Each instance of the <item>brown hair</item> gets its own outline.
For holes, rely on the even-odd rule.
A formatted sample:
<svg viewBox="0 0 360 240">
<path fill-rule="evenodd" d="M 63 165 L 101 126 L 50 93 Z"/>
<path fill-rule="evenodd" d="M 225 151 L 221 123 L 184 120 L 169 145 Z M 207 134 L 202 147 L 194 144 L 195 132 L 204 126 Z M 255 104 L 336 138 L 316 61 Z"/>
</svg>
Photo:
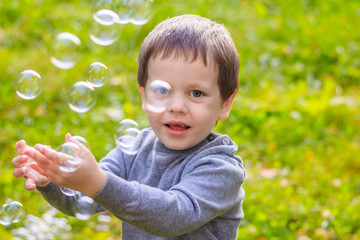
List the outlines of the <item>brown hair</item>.
<svg viewBox="0 0 360 240">
<path fill-rule="evenodd" d="M 172 54 L 178 55 L 181 54 L 187 58 L 192 57 L 191 61 L 195 60 L 200 56 L 203 60 L 204 64 L 207 65 L 209 59 L 213 60 L 218 69 L 218 83 L 222 99 L 226 100 L 237 90 L 238 86 L 239 59 L 236 48 L 227 29 L 222 25 L 214 22 L 206 18 L 194 15 L 183 15 L 167 19 L 157 25 L 143 41 L 138 59 L 138 82 L 140 86 L 145 87 L 147 79 L 147 68 L 150 57 L 155 57 L 157 54 L 162 53 L 162 58 L 168 57 Z"/>
</svg>

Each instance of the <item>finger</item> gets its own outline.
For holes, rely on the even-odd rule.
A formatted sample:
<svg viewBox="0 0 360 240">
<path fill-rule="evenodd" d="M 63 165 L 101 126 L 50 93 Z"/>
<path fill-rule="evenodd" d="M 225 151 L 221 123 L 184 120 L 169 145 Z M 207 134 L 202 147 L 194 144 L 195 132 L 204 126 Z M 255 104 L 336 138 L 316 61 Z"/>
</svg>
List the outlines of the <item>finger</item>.
<svg viewBox="0 0 360 240">
<path fill-rule="evenodd" d="M 38 153 L 37 156 L 40 158 L 35 159 L 40 168 L 47 172 L 50 169 L 54 170 L 52 171 L 57 171 L 58 169 L 58 165 L 63 165 L 67 164 L 68 160 L 72 157 L 64 153 L 58 152 L 52 149 L 50 149 L 45 146 L 41 144 L 36 144 L 35 147 Z M 34 156 L 31 157 L 35 158 Z"/>
<path fill-rule="evenodd" d="M 12 163 L 13 167 L 18 168 L 24 166 L 30 158 L 28 157 L 30 156 L 25 155 L 21 155 L 16 157 L 15 156 L 12 160 Z"/>
<path fill-rule="evenodd" d="M 71 142 L 76 144 L 77 145 L 79 149 L 74 149 L 76 154 L 81 157 L 83 157 L 89 149 L 82 143 L 75 138 L 69 133 L 67 134 L 66 135 L 67 142 Z"/>
<path fill-rule="evenodd" d="M 24 184 L 25 188 L 30 191 L 32 191 L 36 189 L 36 185 L 33 180 L 34 179 L 28 178 L 26 178 Z"/>
<path fill-rule="evenodd" d="M 26 147 L 26 143 L 25 140 L 19 140 L 15 145 L 15 149 L 17 153 L 21 155 L 21 153 L 22 155 L 25 147 Z"/>
<path fill-rule="evenodd" d="M 26 167 L 20 167 L 22 168 L 18 168 L 14 169 L 13 173 L 14 177 L 18 178 L 23 177 L 26 175 L 27 169 Z"/>
<path fill-rule="evenodd" d="M 39 167 L 39 166 L 36 162 L 32 162 L 31 164 L 30 162 L 30 167 L 41 174 L 42 175 L 46 176 L 46 171 Z"/>
<path fill-rule="evenodd" d="M 70 140 L 72 137 L 73 136 L 69 133 L 68 132 L 65 136 L 65 140 L 66 142 Z"/>
<path fill-rule="evenodd" d="M 52 160 L 45 156 L 44 155 L 44 154 L 37 150 L 41 149 L 45 151 L 52 151 L 54 150 L 50 150 L 44 147 L 39 147 L 36 149 L 26 149 L 24 153 L 29 156 L 36 161 L 39 166 L 43 169 L 47 169 L 50 164 L 53 163 Z"/>
</svg>

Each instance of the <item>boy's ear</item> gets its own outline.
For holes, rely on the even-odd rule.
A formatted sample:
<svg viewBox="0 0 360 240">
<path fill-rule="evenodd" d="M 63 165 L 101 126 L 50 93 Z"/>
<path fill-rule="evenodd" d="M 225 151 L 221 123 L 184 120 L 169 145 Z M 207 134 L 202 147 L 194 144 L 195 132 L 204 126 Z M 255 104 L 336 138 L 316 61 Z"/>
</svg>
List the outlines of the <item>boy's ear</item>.
<svg viewBox="0 0 360 240">
<path fill-rule="evenodd" d="M 145 113 L 147 113 L 146 103 L 146 99 L 144 91 L 144 87 L 142 86 L 140 86 L 140 91 L 142 99 L 142 111 Z"/>
<path fill-rule="evenodd" d="M 225 100 L 222 106 L 222 108 L 218 118 L 220 120 L 226 120 L 228 118 L 231 108 L 232 105 L 236 95 L 237 91 L 237 90 L 226 100 Z"/>
</svg>

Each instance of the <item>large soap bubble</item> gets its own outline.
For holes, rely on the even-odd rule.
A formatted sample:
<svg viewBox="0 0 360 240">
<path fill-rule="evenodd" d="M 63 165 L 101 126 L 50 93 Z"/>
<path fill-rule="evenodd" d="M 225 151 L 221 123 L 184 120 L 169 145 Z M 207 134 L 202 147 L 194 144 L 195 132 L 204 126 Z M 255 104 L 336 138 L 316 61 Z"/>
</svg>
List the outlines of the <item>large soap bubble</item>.
<svg viewBox="0 0 360 240">
<path fill-rule="evenodd" d="M 107 46 L 113 44 L 120 36 L 122 29 L 121 25 L 115 23 L 119 22 L 119 17 L 113 10 L 103 9 L 98 11 L 93 15 L 94 21 L 91 21 L 88 29 L 88 33 L 91 40 L 95 43 L 102 46 Z"/>
<path fill-rule="evenodd" d="M 14 85 L 16 92 L 16 94 L 20 97 L 24 99 L 29 100 L 36 98 L 42 91 L 42 82 L 40 74 L 32 70 L 24 70 L 19 74 L 15 80 Z"/>
<path fill-rule="evenodd" d="M 85 75 L 88 82 L 94 87 L 100 87 L 102 86 L 108 81 L 109 77 L 109 71 L 107 67 L 102 63 L 98 62 L 94 62 L 87 67 Z"/>
<path fill-rule="evenodd" d="M 81 196 L 77 201 L 75 205 L 75 217 L 76 217 L 81 220 L 85 220 L 89 219 L 91 215 L 95 213 L 96 209 L 96 207 L 95 203 L 93 199 L 87 196 Z"/>
<path fill-rule="evenodd" d="M 138 125 L 134 120 L 128 119 L 124 119 L 117 124 L 114 129 L 114 136 L 117 146 L 121 148 L 121 150 L 129 154 L 134 154 L 138 152 L 141 146 L 142 142 L 143 136 L 140 129 Z"/>
<path fill-rule="evenodd" d="M 53 64 L 57 67 L 63 69 L 69 69 L 76 65 L 78 61 L 79 61 L 81 57 L 80 50 L 80 46 L 81 42 L 79 38 L 73 34 L 71 33 L 65 32 L 61 32 L 63 33 L 58 34 L 55 39 L 51 47 L 50 52 L 51 56 L 50 59 Z"/>
<path fill-rule="evenodd" d="M 68 95 L 69 93 L 69 104 L 68 104 L 70 108 L 71 109 L 76 112 L 81 113 L 87 112 L 89 110 L 95 105 L 96 101 L 96 94 L 92 85 L 87 82 L 81 81 L 79 81 L 74 84 L 69 90 Z"/>
<path fill-rule="evenodd" d="M 166 111 L 168 107 L 170 99 L 171 87 L 167 82 L 160 80 L 152 80 L 146 87 L 144 91 L 145 91 L 145 98 L 146 102 L 145 106 L 148 111 L 159 113 Z"/>
<path fill-rule="evenodd" d="M 5 225 L 9 225 L 12 223 L 16 223 L 22 220 L 25 215 L 24 208 L 23 210 L 23 206 L 20 202 L 14 201 L 11 202 L 6 204 L 2 204 L 2 208 L 0 212 L 0 224 Z"/>
<path fill-rule="evenodd" d="M 55 150 L 61 154 L 61 158 L 56 158 L 56 162 L 58 165 L 60 170 L 64 172 L 73 172 L 77 170 L 80 166 L 82 161 L 80 153 L 80 149 L 78 145 L 72 142 L 66 142 L 62 144 Z"/>
</svg>

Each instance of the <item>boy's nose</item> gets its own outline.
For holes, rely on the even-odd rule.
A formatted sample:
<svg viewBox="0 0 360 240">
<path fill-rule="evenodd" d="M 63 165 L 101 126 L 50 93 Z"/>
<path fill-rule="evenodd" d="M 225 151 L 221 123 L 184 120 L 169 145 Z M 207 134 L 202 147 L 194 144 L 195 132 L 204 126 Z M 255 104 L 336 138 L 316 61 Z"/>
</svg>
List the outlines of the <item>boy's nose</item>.
<svg viewBox="0 0 360 240">
<path fill-rule="evenodd" d="M 179 113 L 183 114 L 187 112 L 187 109 L 186 100 L 184 96 L 181 96 L 181 94 L 174 94 L 171 98 L 169 102 L 168 109 L 169 112 L 175 113 Z"/>
</svg>

